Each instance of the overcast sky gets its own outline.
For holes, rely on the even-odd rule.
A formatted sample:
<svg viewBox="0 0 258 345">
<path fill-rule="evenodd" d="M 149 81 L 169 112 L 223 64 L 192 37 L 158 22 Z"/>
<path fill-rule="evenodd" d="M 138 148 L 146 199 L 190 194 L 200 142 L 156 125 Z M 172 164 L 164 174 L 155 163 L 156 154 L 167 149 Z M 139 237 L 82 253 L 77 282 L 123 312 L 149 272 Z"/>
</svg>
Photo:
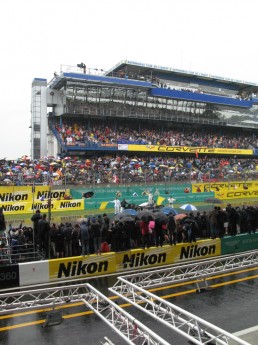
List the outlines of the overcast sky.
<svg viewBox="0 0 258 345">
<path fill-rule="evenodd" d="M 123 59 L 201 72 L 258 83 L 258 67 L 257 22 L 258 0 L 129 0 L 3 0 L 0 5 L 1 53 L 1 133 L 0 158 L 16 159 L 26 154 L 30 156 L 30 122 L 31 82 L 36 77 L 52 80 L 54 70 L 60 72 L 60 65 L 75 65 L 83 61 L 89 68 L 101 68 L 107 70 Z"/>
</svg>

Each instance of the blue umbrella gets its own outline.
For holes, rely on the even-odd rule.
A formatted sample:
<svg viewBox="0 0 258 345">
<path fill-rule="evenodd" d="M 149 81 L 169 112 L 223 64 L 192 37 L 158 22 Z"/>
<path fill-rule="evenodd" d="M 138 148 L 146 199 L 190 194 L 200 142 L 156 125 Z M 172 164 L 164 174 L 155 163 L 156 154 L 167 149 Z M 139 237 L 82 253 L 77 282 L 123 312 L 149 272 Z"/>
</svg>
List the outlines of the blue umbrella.
<svg viewBox="0 0 258 345">
<path fill-rule="evenodd" d="M 174 208 L 170 207 L 162 207 L 164 208 L 160 209 L 160 213 L 161 212 L 167 215 L 171 213 L 174 215 L 177 215 L 178 213 Z"/>
<path fill-rule="evenodd" d="M 139 213 L 135 210 L 133 209 L 124 209 L 123 213 L 125 213 L 131 216 L 135 216 Z"/>
<path fill-rule="evenodd" d="M 180 209 L 182 209 L 186 211 L 197 211 L 197 208 L 193 205 L 189 204 L 185 204 L 181 206 L 180 205 Z"/>
</svg>

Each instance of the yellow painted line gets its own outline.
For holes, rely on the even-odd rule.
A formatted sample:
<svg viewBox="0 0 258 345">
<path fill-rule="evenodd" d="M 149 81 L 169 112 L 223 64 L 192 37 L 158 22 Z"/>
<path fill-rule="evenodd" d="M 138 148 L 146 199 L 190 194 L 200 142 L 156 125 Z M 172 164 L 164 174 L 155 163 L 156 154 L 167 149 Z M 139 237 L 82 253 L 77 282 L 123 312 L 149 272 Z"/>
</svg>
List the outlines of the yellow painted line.
<svg viewBox="0 0 258 345">
<path fill-rule="evenodd" d="M 33 314 L 36 313 L 40 313 L 50 311 L 53 309 L 51 308 L 46 308 L 44 309 L 36 309 L 28 311 L 17 313 L 13 313 L 6 315 L 0 315 L 0 320 L 10 318 Z M 152 292 L 164 290 L 182 286 L 190 285 L 203 280 L 199 279 L 196 279 L 198 280 L 187 281 L 170 285 L 160 286 L 162 287 L 156 287 L 151 289 L 147 289 L 147 291 Z M 237 275 L 241 273 L 246 273 L 252 271 L 258 270 L 258 267 L 253 267 L 255 268 L 250 268 L 242 270 L 235 272 L 231 272 L 214 276 L 213 276 L 206 278 L 207 281 L 233 275 Z M 84 304 L 83 302 L 77 302 L 75 303 L 67 304 L 59 306 L 56 306 L 55 309 L 62 309 L 85 305 Z M 119 298 L 119 297 L 114 295 L 109 297 L 110 300 L 115 300 Z"/>
<path fill-rule="evenodd" d="M 36 320 L 38 321 L 29 322 L 0 328 L 0 332 L 3 331 L 35 325 L 44 323 L 46 320 Z M 246 277 L 221 283 L 210 285 L 210 287 L 215 288 L 223 286 L 230 285 L 235 283 L 254 279 L 258 278 L 258 275 L 253 275 L 255 276 Z M 53 308 L 47 308 L 45 309 L 37 310 L 20 313 L 1 316 L 0 315 L 0 319 L 12 318 L 13 317 L 22 316 L 42 312 L 51 311 Z M 160 297 L 164 299 L 168 299 L 174 297 L 196 293 L 196 289 L 192 289 L 190 290 L 184 291 L 166 295 Z M 93 314 L 93 311 L 87 311 L 83 312 L 67 315 L 62 316 L 64 319 L 68 319 Z M 198 281 L 185 282 L 174 285 L 169 286 L 165 286 L 148 290 L 149 291 L 156 291 L 182 285 L 188 285 Z M 55 309 L 60 309 L 69 308 L 73 306 L 80 306 L 85 304 L 81 302 L 77 302 L 69 305 L 69 304 L 57 307 Z M 210 280 L 215 278 L 219 278 L 223 276 L 236 275 L 236 272 L 232 273 L 227 273 L 222 275 L 210 277 L 206 280 Z M 130 302 L 118 305 L 122 308 L 130 307 L 131 306 Z M 253 268 L 241 271 L 242 273 L 253 270 L 257 270 L 257 268 Z M 111 296 L 111 299 L 120 298 L 117 296 Z M 138 303 L 140 304 L 144 303 L 143 301 Z"/>
<path fill-rule="evenodd" d="M 51 308 L 47 308 L 45 309 L 40 309 L 23 312 L 19 313 L 4 315 L 0 316 L 0 320 L 5 319 L 17 317 L 39 313 L 50 311 L 53 309 Z M 197 282 L 200 282 L 202 280 L 195 280 L 193 281 L 188 281 L 171 285 L 167 285 L 165 286 L 149 289 L 146 291 L 152 292 L 164 290 L 177 287 L 189 285 L 193 284 Z M 253 267 L 255 268 L 251 268 L 242 270 L 235 272 L 231 272 L 219 275 L 206 278 L 206 280 L 211 280 L 223 277 L 234 275 L 236 275 L 240 273 L 244 273 L 257 270 L 257 267 Z M 81 302 L 76 302 L 78 303 L 73 303 L 56 307 L 55 309 L 62 309 L 85 305 Z M 118 296 L 113 296 L 109 297 L 111 300 L 115 300 L 119 298 Z M 176 293 L 178 294 L 173 295 L 172 293 L 172 296 L 179 296 L 183 294 L 179 293 Z M 197 291 L 193 289 L 188 291 Z M 251 279 L 256 276 L 253 276 L 249 279 Z M 216 286 L 218 285 L 213 285 Z"/>
<path fill-rule="evenodd" d="M 36 321 L 30 322 L 14 325 L 10 326 L 8 326 L 0 328 L 0 331 L 6 331 L 8 330 L 20 328 L 34 325 L 42 324 L 46 321 L 44 320 L 40 320 Z"/>
<path fill-rule="evenodd" d="M 204 281 L 201 279 L 197 279 L 195 280 L 187 281 L 171 285 L 158 287 L 151 289 L 147 290 L 151 292 L 155 291 L 158 291 L 170 288 L 178 287 L 192 284 L 194 283 Z M 255 268 L 251 268 L 242 270 L 235 272 L 230 272 L 222 274 L 216 276 L 212 276 L 204 279 L 208 280 L 207 281 L 229 276 L 233 275 L 237 275 L 241 273 L 246 273 L 252 271 L 254 271 L 258 269 L 256 266 Z M 112 296 L 115 297 L 117 296 Z"/>
<path fill-rule="evenodd" d="M 232 285 L 234 283 L 235 283 L 244 281 L 253 279 L 258 278 L 258 275 L 256 275 L 254 276 L 242 278 L 232 281 Z M 225 282 L 217 284 L 211 285 L 211 287 L 217 287 L 229 285 L 231 282 L 229 281 L 230 282 Z"/>
<path fill-rule="evenodd" d="M 232 284 L 239 282 L 245 281 L 253 279 L 258 278 L 258 275 L 254 275 L 256 276 L 247 277 L 234 280 L 233 280 L 226 282 L 211 285 L 208 287 L 212 287 L 215 288 Z M 163 296 L 160 296 L 161 298 L 166 299 L 173 297 L 181 296 L 182 295 L 186 295 L 192 293 L 196 293 L 196 289 L 192 289 L 190 290 L 181 292 L 167 295 Z"/>
<path fill-rule="evenodd" d="M 43 320 L 39 320 L 31 322 L 23 323 L 15 325 L 9 326 L 4 327 L 0 328 L 0 331 L 5 331 L 19 328 L 26 327 L 34 325 L 37 325 L 45 323 L 45 319 Z M 91 314 L 93 314 L 93 312 L 91 311 L 85 311 L 87 312 L 83 312 L 69 315 L 64 315 L 63 317 L 64 319 L 68 319 L 76 317 L 79 317 Z"/>
<path fill-rule="evenodd" d="M 53 308 L 46 308 L 44 309 L 36 309 L 23 312 L 17 313 L 11 313 L 7 315 L 0 315 L 0 320 L 17 317 L 39 313 L 46 312 L 53 310 Z M 55 309 L 62 309 L 79 306 L 84 305 L 84 303 L 80 302 L 76 302 L 78 303 L 64 304 L 66 305 L 56 306 Z"/>
</svg>

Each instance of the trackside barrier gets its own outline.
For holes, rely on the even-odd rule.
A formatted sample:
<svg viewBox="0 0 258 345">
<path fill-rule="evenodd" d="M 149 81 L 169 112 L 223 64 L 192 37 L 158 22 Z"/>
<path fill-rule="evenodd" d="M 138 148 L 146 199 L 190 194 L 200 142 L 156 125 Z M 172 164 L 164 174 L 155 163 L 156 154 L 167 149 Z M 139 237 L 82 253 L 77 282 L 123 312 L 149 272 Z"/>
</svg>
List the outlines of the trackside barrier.
<svg viewBox="0 0 258 345">
<path fill-rule="evenodd" d="M 148 201 L 148 193 L 151 192 L 157 205 L 164 205 L 168 204 L 167 198 L 171 196 L 176 199 L 176 203 L 186 203 L 203 202 L 204 200 L 214 196 L 222 200 L 244 198 L 242 199 L 255 198 L 258 194 L 258 181 L 246 181 L 214 182 L 194 183 L 196 182 L 180 184 L 176 183 L 164 184 L 153 184 L 141 186 L 122 186 L 116 185 L 109 187 L 104 187 L 94 186 L 90 188 L 68 189 L 57 189 L 53 186 L 0 186 L 0 207 L 2 207 L 6 215 L 25 214 L 31 214 L 38 209 L 45 212 L 49 209 L 48 199 L 51 199 L 51 212 L 55 212 L 83 210 L 98 210 L 101 212 L 105 210 L 114 207 L 113 202 L 116 195 L 121 199 L 126 198 L 127 202 L 138 205 Z M 82 195 L 88 191 L 94 192 L 94 198 L 82 199 Z M 66 196 L 72 195 L 73 200 L 67 200 Z M 190 192 L 184 193 L 186 187 Z"/>
<path fill-rule="evenodd" d="M 1 287 L 23 286 L 50 282 L 88 278 L 96 276 L 106 275 L 114 273 L 121 273 L 135 270 L 153 268 L 177 263 L 192 262 L 191 261 L 211 258 L 226 254 L 233 254 L 253 250 L 258 248 L 258 232 L 252 235 L 247 234 L 213 240 L 212 239 L 200 240 L 195 243 L 180 243 L 175 246 L 166 245 L 161 248 L 152 247 L 149 249 L 134 249 L 116 253 L 112 252 L 99 255 L 91 255 L 87 257 L 80 256 L 76 257 L 63 258 L 51 260 L 22 263 L 14 266 L 18 268 L 18 274 L 10 280 L 10 275 L 6 276 L 6 272 L 12 272 L 11 266 L 0 266 Z"/>
<path fill-rule="evenodd" d="M 12 264 L 14 265 L 1 266 L 0 269 L 0 288 L 2 289 L 4 288 L 15 287 L 19 286 L 20 282 L 19 277 L 20 270 L 19 269 L 19 265 L 17 264 Z"/>
<path fill-rule="evenodd" d="M 156 195 L 155 192 L 160 194 L 169 196 L 170 194 L 174 195 L 174 193 L 183 193 L 185 188 L 189 188 L 191 191 L 191 184 L 187 183 L 173 183 L 173 182 L 169 184 L 146 184 L 139 186 L 135 185 L 127 186 L 121 186 L 118 184 L 114 184 L 109 187 L 105 187 L 97 185 L 86 188 L 71 188 L 71 194 L 74 199 L 80 199 L 83 193 L 90 191 L 94 191 L 94 198 L 100 199 L 113 198 L 113 200 L 117 193 L 120 198 L 126 198 L 133 197 L 136 193 L 139 197 L 148 195 L 146 193 L 150 192 L 154 195 Z"/>
<path fill-rule="evenodd" d="M 177 204 L 191 203 L 202 202 L 206 199 L 214 197 L 214 192 L 196 193 L 183 193 L 173 192 L 173 198 L 175 198 Z M 114 209 L 114 202 L 115 197 L 105 196 L 101 198 L 94 197 L 94 198 L 85 199 L 84 203 L 85 205 L 85 210 L 96 210 Z M 126 201 L 130 204 L 140 205 L 140 204 L 148 202 L 148 196 L 135 196 L 131 195 L 130 197 L 125 197 Z M 168 205 L 168 199 L 169 195 L 160 193 L 159 195 L 154 195 L 153 198 L 157 205 Z M 122 200 L 123 196 L 118 199 Z"/>
<path fill-rule="evenodd" d="M 258 234 L 254 233 L 256 234 L 240 234 L 236 236 L 226 237 L 222 239 L 221 244 L 221 255 L 225 255 L 234 253 L 238 253 L 246 251 L 254 250 L 258 248 Z"/>
<path fill-rule="evenodd" d="M 0 207 L 2 207 L 4 211 L 4 214 L 9 215 L 13 215 L 20 214 L 18 215 L 29 214 L 33 214 L 36 210 L 40 210 L 43 213 L 47 213 L 50 207 L 51 212 L 60 212 L 75 211 L 84 210 L 84 199 L 68 200 L 59 200 L 51 199 L 50 204 L 47 199 L 43 201 L 32 201 L 28 202 L 26 201 L 13 202 L 11 201 L 3 203 L 0 202 Z"/>
</svg>

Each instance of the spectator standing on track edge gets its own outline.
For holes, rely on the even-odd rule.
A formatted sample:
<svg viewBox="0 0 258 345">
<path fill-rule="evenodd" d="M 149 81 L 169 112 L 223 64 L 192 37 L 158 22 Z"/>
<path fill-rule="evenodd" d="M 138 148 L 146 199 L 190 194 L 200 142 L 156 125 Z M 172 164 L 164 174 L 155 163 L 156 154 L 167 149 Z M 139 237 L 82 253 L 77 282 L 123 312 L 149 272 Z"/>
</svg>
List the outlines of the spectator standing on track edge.
<svg viewBox="0 0 258 345">
<path fill-rule="evenodd" d="M 47 219 L 47 215 L 45 214 L 43 214 L 42 219 L 41 218 L 38 222 L 38 233 L 39 247 L 39 251 L 43 253 L 44 254 L 44 258 L 47 259 L 49 258 L 49 248 L 49 241 L 50 225 Z"/>
<path fill-rule="evenodd" d="M 5 217 L 3 212 L 3 208 L 1 206 L 0 208 L 0 237 L 1 245 L 5 244 L 5 236 L 6 238 L 5 234 L 6 226 Z"/>
<path fill-rule="evenodd" d="M 41 210 L 36 210 L 35 214 L 31 217 L 31 221 L 33 222 L 33 240 L 34 246 L 34 250 L 35 252 L 39 243 L 38 232 L 38 223 L 41 218 L 42 220 L 42 215 L 40 211 Z"/>
</svg>

